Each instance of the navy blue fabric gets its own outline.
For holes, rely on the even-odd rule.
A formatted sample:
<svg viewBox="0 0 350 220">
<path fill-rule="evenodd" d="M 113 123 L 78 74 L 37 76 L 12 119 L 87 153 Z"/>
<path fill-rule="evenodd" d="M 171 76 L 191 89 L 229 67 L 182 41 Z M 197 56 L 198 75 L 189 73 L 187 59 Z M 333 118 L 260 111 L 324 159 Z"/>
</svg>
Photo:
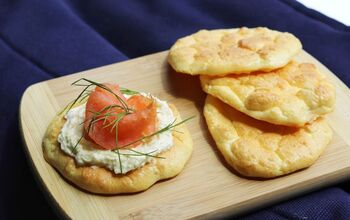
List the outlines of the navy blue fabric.
<svg viewBox="0 0 350 220">
<path fill-rule="evenodd" d="M 349 86 L 350 82 L 349 66 L 350 50 L 350 28 L 290 0 L 272 0 L 264 1 L 256 0 L 234 1 L 218 0 L 214 1 L 204 0 L 187 1 L 183 0 L 171 1 L 127 1 L 105 0 L 96 1 L 88 0 L 74 1 L 32 0 L 0 0 L 0 96 L 1 100 L 0 117 L 0 165 L 1 169 L 0 194 L 0 219 L 19 219 L 24 213 L 26 218 L 47 219 L 55 219 L 56 217 L 38 187 L 30 171 L 21 145 L 18 124 L 18 110 L 20 98 L 26 87 L 36 82 L 152 53 L 168 49 L 176 39 L 202 28 L 220 28 L 266 26 L 273 29 L 292 32 L 301 39 L 306 50 L 316 57 L 336 74 Z M 350 197 L 348 193 L 347 182 L 342 185 L 322 190 L 291 200 L 243 217 L 247 219 L 350 219 Z"/>
</svg>

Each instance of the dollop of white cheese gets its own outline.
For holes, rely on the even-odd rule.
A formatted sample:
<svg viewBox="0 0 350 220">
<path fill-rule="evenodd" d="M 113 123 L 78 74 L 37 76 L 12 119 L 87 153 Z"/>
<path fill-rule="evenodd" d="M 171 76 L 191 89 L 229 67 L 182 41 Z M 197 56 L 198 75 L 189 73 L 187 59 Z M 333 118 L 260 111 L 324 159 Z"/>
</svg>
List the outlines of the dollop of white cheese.
<svg viewBox="0 0 350 220">
<path fill-rule="evenodd" d="M 62 150 L 69 155 L 75 158 L 76 163 L 79 165 L 87 165 L 104 167 L 112 171 L 116 174 L 125 173 L 138 168 L 142 166 L 154 158 L 154 157 L 143 155 L 141 154 L 147 154 L 155 156 L 167 150 L 173 146 L 173 138 L 171 130 L 164 131 L 150 138 L 144 143 L 130 150 L 126 149 L 119 149 L 119 156 L 117 152 L 110 150 L 104 150 L 96 148 L 94 143 L 88 141 L 83 138 L 79 143 L 83 133 L 83 124 L 85 117 L 85 111 L 86 105 L 84 104 L 68 111 L 66 115 L 65 114 L 66 121 L 58 137 L 58 141 Z M 152 96 L 156 103 L 157 107 L 157 130 L 159 130 L 174 122 L 175 118 L 167 102 Z M 142 93 L 142 95 L 151 96 L 148 94 Z M 140 153 L 135 153 L 136 151 Z"/>
</svg>

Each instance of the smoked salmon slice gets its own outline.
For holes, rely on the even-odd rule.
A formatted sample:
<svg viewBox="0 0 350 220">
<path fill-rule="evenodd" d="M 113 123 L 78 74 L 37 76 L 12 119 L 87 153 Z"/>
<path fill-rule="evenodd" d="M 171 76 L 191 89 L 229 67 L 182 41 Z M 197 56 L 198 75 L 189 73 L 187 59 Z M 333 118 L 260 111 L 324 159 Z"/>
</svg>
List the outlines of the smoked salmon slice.
<svg viewBox="0 0 350 220">
<path fill-rule="evenodd" d="M 120 87 L 116 84 L 105 83 L 103 85 L 111 91 L 98 87 L 91 93 L 87 101 L 84 125 L 86 138 L 93 141 L 103 149 L 115 149 L 127 145 L 155 132 L 156 128 L 156 105 L 153 99 L 138 94 L 126 99 L 120 90 Z"/>
</svg>

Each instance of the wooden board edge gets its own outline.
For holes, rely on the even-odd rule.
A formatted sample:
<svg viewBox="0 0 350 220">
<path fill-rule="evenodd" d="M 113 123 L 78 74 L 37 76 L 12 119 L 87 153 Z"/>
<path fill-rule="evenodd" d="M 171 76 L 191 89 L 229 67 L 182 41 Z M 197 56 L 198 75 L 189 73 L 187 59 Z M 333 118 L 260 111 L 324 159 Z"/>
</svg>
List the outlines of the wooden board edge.
<svg viewBox="0 0 350 220">
<path fill-rule="evenodd" d="M 92 68 L 80 71 L 79 72 L 69 73 L 63 76 L 61 76 L 51 79 L 36 83 L 37 84 L 32 84 L 34 85 L 42 83 L 50 83 L 55 80 L 57 79 L 74 77 L 77 75 L 86 74 L 90 72 L 93 72 L 100 69 L 108 68 L 114 65 L 124 65 L 138 60 L 147 58 L 147 59 L 152 57 L 161 56 L 164 54 L 167 54 L 169 50 L 166 50 L 162 51 L 154 53 L 141 56 L 134 58 L 130 58 L 130 59 L 114 63 L 107 64 L 105 65 Z"/>
<path fill-rule="evenodd" d="M 27 97 L 31 90 L 35 89 L 35 88 L 40 86 L 46 82 L 47 81 L 42 81 L 44 82 L 40 82 L 33 84 L 26 88 L 21 98 L 19 108 L 19 113 L 18 117 L 19 125 L 19 130 L 22 144 L 22 148 L 24 152 L 29 168 L 32 172 L 32 175 L 36 183 L 39 188 L 43 193 L 45 199 L 49 204 L 49 205 L 59 219 L 70 219 L 69 215 L 65 212 L 63 208 L 59 203 L 54 197 L 48 188 L 39 172 L 34 162 L 28 147 L 25 134 L 24 135 L 23 124 L 23 120 L 21 116 L 23 111 L 23 103 L 26 98 L 27 100 Z"/>
<path fill-rule="evenodd" d="M 350 166 L 348 166 L 331 174 L 320 176 L 315 179 L 318 180 L 317 184 L 310 185 L 309 182 L 316 180 L 314 179 L 310 180 L 296 184 L 289 188 L 287 192 L 280 192 L 284 190 L 275 191 L 265 195 L 261 199 L 261 196 L 244 202 L 243 204 L 238 204 L 243 207 L 239 207 L 237 211 L 237 207 L 231 206 L 226 207 L 215 211 L 210 213 L 204 214 L 191 219 L 205 219 L 220 218 L 237 217 L 258 211 L 264 208 L 267 208 L 278 203 L 287 201 L 288 200 L 296 198 L 305 194 L 314 192 L 323 188 L 331 186 L 343 181 L 350 179 Z M 280 198 L 276 196 L 277 193 L 284 193 Z M 254 205 L 245 205 L 249 203 L 254 203 Z M 334 179 L 328 180 L 333 177 Z M 327 180 L 329 181 L 323 181 Z"/>
</svg>

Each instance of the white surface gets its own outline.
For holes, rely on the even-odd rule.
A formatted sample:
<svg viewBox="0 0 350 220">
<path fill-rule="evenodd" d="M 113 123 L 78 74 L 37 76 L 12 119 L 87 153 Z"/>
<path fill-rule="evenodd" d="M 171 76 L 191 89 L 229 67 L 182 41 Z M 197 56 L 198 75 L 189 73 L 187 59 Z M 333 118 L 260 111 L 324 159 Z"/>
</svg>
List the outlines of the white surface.
<svg viewBox="0 0 350 220">
<path fill-rule="evenodd" d="M 334 19 L 339 21 L 344 24 L 350 26 L 350 0 L 297 0 L 309 8 L 311 8 L 320 12 Z"/>
</svg>

